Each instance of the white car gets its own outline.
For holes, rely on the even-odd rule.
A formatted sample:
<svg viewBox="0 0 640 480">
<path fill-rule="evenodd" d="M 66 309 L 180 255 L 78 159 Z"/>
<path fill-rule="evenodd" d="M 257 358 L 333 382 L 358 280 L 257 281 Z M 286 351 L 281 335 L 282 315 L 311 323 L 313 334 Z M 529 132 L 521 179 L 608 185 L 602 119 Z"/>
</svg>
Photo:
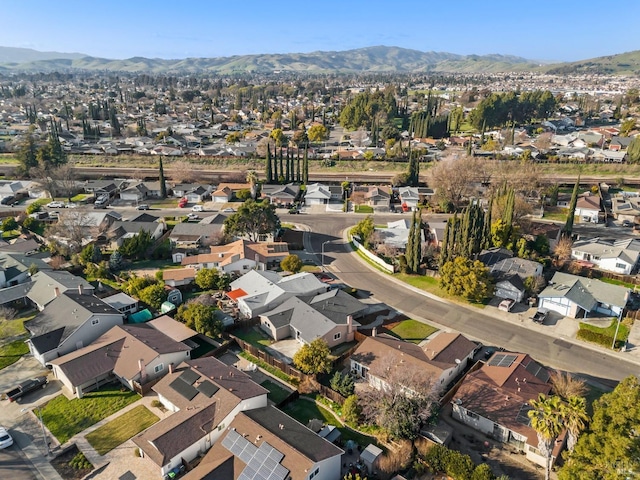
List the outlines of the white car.
<svg viewBox="0 0 640 480">
<path fill-rule="evenodd" d="M 225 207 L 222 211 L 222 212 L 227 213 L 234 213 L 235 211 L 235 209 L 230 207 L 226 208 Z"/>
<path fill-rule="evenodd" d="M 46 207 L 51 208 L 65 208 L 65 204 L 63 202 L 55 201 L 54 201 L 47 204 Z"/>
<path fill-rule="evenodd" d="M 191 210 L 194 212 L 203 212 L 204 210 L 203 206 L 201 205 L 194 205 Z"/>
<path fill-rule="evenodd" d="M 498 307 L 499 310 L 507 312 L 510 312 L 514 305 L 515 305 L 515 301 L 512 299 L 505 299 L 500 302 L 500 303 Z"/>
<path fill-rule="evenodd" d="M 0 449 L 3 449 L 13 445 L 14 441 L 10 434 L 9 433 L 4 427 L 0 427 Z"/>
<path fill-rule="evenodd" d="M 189 213 L 187 216 L 189 220 L 194 220 L 199 219 L 199 216 L 197 214 L 193 213 Z"/>
</svg>

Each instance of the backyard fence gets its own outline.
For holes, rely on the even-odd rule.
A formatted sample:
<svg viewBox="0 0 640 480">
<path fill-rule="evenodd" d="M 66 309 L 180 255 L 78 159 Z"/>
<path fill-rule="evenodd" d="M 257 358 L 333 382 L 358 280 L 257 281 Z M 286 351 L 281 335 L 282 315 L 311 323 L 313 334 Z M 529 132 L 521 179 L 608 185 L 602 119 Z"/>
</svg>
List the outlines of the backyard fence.
<svg viewBox="0 0 640 480">
<path fill-rule="evenodd" d="M 390 274 L 394 274 L 394 266 L 387 263 L 364 247 L 364 246 L 357 241 L 355 236 L 351 236 L 351 240 L 358 250 L 360 252 L 366 256 L 370 260 L 375 263 Z"/>
<path fill-rule="evenodd" d="M 138 383 L 137 381 L 133 381 L 133 383 L 134 391 L 143 396 L 150 392 L 153 386 L 159 382 L 163 377 L 160 377 L 143 384 Z"/>
</svg>

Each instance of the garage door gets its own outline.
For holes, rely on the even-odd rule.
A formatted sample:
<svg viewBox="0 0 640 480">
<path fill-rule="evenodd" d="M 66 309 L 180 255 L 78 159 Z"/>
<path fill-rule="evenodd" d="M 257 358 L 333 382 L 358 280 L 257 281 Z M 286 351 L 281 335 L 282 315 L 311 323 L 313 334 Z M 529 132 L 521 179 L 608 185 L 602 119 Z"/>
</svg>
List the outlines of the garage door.
<svg viewBox="0 0 640 480">
<path fill-rule="evenodd" d="M 569 312 L 569 306 L 559 304 L 551 300 L 547 299 L 542 299 L 539 306 L 541 308 L 546 308 L 552 311 L 559 313 L 564 316 L 568 316 Z"/>
</svg>

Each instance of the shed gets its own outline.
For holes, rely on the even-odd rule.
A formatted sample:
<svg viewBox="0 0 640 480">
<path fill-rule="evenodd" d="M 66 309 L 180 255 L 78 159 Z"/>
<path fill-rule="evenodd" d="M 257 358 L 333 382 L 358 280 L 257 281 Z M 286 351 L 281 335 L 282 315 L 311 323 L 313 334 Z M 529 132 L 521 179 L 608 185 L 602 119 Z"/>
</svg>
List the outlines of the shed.
<svg viewBox="0 0 640 480">
<path fill-rule="evenodd" d="M 166 301 L 161 304 L 161 308 L 160 310 L 162 314 L 165 314 L 172 311 L 176 309 L 176 305 L 168 301 Z"/>
<path fill-rule="evenodd" d="M 366 467 L 368 472 L 373 472 L 377 470 L 378 459 L 383 453 L 382 449 L 373 444 L 370 444 L 361 452 L 360 457 L 362 461 Z"/>
<path fill-rule="evenodd" d="M 129 323 L 144 323 L 152 319 L 154 315 L 147 309 L 145 309 L 138 312 L 129 315 L 128 320 Z"/>
</svg>

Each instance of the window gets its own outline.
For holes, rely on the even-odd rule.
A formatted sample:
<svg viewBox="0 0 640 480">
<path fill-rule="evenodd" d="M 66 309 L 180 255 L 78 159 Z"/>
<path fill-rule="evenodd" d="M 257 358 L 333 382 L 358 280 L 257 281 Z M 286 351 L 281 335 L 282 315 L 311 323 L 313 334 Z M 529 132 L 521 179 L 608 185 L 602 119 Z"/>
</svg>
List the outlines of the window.
<svg viewBox="0 0 640 480">
<path fill-rule="evenodd" d="M 334 334 L 334 340 L 337 340 L 341 338 L 341 332 L 337 332 L 339 333 Z"/>
<path fill-rule="evenodd" d="M 157 373 L 162 372 L 164 368 L 164 364 L 162 362 L 154 367 L 154 372 Z"/>
<path fill-rule="evenodd" d="M 477 414 L 468 410 L 465 410 L 466 415 L 471 418 L 473 419 L 477 419 L 480 417 Z"/>
<path fill-rule="evenodd" d="M 225 428 L 225 424 L 223 423 L 221 424 L 217 427 L 218 432 L 219 431 L 221 431 Z"/>
<path fill-rule="evenodd" d="M 616 268 L 623 269 L 627 268 L 626 267 L 626 265 L 621 263 L 616 263 Z"/>
<path fill-rule="evenodd" d="M 92 319 L 91 323 L 92 325 L 96 325 L 99 324 L 99 319 L 95 318 L 97 319 Z"/>
</svg>

